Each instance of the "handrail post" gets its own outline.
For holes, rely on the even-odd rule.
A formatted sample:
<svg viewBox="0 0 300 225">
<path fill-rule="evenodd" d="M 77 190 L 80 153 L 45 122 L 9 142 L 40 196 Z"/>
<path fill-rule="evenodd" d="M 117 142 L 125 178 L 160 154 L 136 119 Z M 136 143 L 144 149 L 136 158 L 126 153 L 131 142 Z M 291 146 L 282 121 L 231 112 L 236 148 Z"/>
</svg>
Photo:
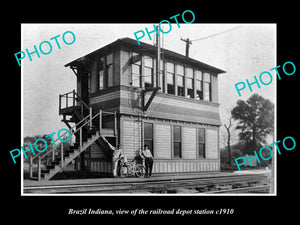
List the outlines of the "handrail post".
<svg viewBox="0 0 300 225">
<path fill-rule="evenodd" d="M 79 143 L 80 149 L 79 147 L 79 152 L 81 152 L 82 148 L 82 127 L 80 127 L 80 136 Z"/>
<path fill-rule="evenodd" d="M 38 157 L 38 181 L 40 181 L 41 177 L 41 160 L 39 155 Z"/>
<path fill-rule="evenodd" d="M 61 170 L 63 167 L 63 160 L 64 162 L 63 157 L 63 143 L 61 143 Z"/>
<path fill-rule="evenodd" d="M 116 144 L 118 144 L 118 138 L 117 123 L 117 113 L 115 110 L 114 115 L 114 134 L 116 138 Z"/>
<path fill-rule="evenodd" d="M 73 88 L 73 106 L 77 106 L 75 104 L 75 90 Z"/>
<path fill-rule="evenodd" d="M 53 144 L 52 146 L 52 161 L 56 160 L 55 159 L 55 148 Z"/>
<path fill-rule="evenodd" d="M 92 124 L 92 108 L 90 106 L 89 110 L 90 120 L 90 124 L 89 125 L 91 130 Z"/>
<path fill-rule="evenodd" d="M 61 109 L 61 94 L 59 94 L 59 112 Z"/>
<path fill-rule="evenodd" d="M 102 111 L 100 108 L 99 121 L 99 132 L 101 135 L 102 131 L 101 133 L 102 127 Z"/>
<path fill-rule="evenodd" d="M 31 179 L 33 176 L 33 170 L 32 165 L 33 167 L 32 163 L 33 165 L 33 160 L 31 155 L 29 158 L 29 175 Z"/>
<path fill-rule="evenodd" d="M 69 93 L 67 93 L 66 96 L 66 108 L 68 108 L 68 97 Z"/>
</svg>

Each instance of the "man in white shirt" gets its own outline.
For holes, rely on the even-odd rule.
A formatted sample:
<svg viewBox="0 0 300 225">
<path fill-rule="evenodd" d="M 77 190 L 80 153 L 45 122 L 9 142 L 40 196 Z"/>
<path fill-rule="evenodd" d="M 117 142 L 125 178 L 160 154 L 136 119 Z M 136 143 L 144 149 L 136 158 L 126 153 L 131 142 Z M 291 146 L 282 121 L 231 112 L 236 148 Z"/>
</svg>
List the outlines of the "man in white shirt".
<svg viewBox="0 0 300 225">
<path fill-rule="evenodd" d="M 146 172 L 145 177 L 151 177 L 152 173 L 153 161 L 153 157 L 151 152 L 149 148 L 148 149 L 148 144 L 147 146 L 145 143 L 144 148 L 141 153 L 142 158 L 145 159 L 145 164 Z"/>
</svg>

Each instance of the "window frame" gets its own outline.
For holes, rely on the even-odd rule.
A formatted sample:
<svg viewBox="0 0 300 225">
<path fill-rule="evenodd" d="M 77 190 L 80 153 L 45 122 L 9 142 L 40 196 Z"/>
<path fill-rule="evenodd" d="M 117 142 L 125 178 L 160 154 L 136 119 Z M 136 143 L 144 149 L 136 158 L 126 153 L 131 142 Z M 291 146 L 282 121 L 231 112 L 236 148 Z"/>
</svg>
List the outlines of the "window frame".
<svg viewBox="0 0 300 225">
<path fill-rule="evenodd" d="M 202 127 L 198 127 L 197 130 L 197 158 L 205 159 L 206 157 L 206 129 Z M 200 130 L 203 131 L 203 140 L 199 140 L 201 139 L 200 136 Z M 203 151 L 201 154 L 200 151 L 200 146 L 203 146 Z"/>
<path fill-rule="evenodd" d="M 144 145 L 146 144 L 148 145 L 153 157 L 154 157 L 154 123 L 150 122 L 143 122 L 143 137 Z M 147 125 L 151 125 L 152 132 L 151 130 L 151 132 L 152 138 L 150 138 L 146 137 L 146 130 L 145 130 Z M 149 143 L 151 143 L 150 147 L 149 144 Z"/>
<path fill-rule="evenodd" d="M 173 133 L 173 154 L 172 154 L 174 159 L 182 159 L 182 127 L 178 125 L 173 125 L 172 131 Z M 180 139 L 176 139 L 175 136 L 175 129 L 178 128 L 180 129 L 179 133 L 180 135 Z M 174 153 L 178 153 L 177 152 L 175 145 L 178 145 L 179 146 L 179 150 L 178 155 Z"/>
</svg>

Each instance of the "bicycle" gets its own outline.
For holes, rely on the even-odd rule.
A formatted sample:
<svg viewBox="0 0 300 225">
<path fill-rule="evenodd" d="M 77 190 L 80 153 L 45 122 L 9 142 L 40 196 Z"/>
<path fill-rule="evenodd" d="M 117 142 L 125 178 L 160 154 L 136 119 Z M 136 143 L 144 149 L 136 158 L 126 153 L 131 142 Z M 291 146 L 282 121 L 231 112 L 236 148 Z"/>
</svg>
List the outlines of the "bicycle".
<svg viewBox="0 0 300 225">
<path fill-rule="evenodd" d="M 145 175 L 145 167 L 141 164 L 137 164 L 135 160 L 134 160 L 130 162 L 125 162 L 125 161 L 122 157 L 119 162 L 118 170 L 117 173 L 118 177 L 124 177 L 135 176 L 141 178 L 143 178 Z"/>
</svg>

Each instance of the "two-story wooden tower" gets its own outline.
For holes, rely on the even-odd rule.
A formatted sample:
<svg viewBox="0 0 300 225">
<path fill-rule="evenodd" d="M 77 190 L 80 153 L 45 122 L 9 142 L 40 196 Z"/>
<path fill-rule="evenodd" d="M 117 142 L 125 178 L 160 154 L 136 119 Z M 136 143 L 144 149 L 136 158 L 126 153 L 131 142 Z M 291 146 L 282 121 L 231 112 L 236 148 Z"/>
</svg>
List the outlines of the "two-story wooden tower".
<svg viewBox="0 0 300 225">
<path fill-rule="evenodd" d="M 154 156 L 153 173 L 169 173 L 213 171 L 220 171 L 219 138 L 219 128 L 221 124 L 219 114 L 218 91 L 218 75 L 224 71 L 196 60 L 166 49 L 161 49 L 160 62 L 160 71 L 156 70 L 157 56 L 157 47 L 144 43 L 139 46 L 135 40 L 128 38 L 123 38 L 65 65 L 73 70 L 77 78 L 77 90 L 60 96 L 60 113 L 63 117 L 63 121 L 70 127 L 72 122 L 76 123 L 89 114 L 93 116 L 102 112 L 100 119 L 94 119 L 92 126 L 98 128 L 101 120 L 101 135 L 113 144 L 120 143 L 129 160 L 137 156 L 142 146 L 148 144 Z M 111 160 L 109 150 L 100 138 L 88 146 L 78 157 L 81 170 L 99 173 L 111 173 Z M 69 107 L 61 103 L 65 96 L 64 102 L 69 99 L 69 104 L 77 107 Z M 70 101 L 74 101 L 73 105 Z"/>
</svg>

